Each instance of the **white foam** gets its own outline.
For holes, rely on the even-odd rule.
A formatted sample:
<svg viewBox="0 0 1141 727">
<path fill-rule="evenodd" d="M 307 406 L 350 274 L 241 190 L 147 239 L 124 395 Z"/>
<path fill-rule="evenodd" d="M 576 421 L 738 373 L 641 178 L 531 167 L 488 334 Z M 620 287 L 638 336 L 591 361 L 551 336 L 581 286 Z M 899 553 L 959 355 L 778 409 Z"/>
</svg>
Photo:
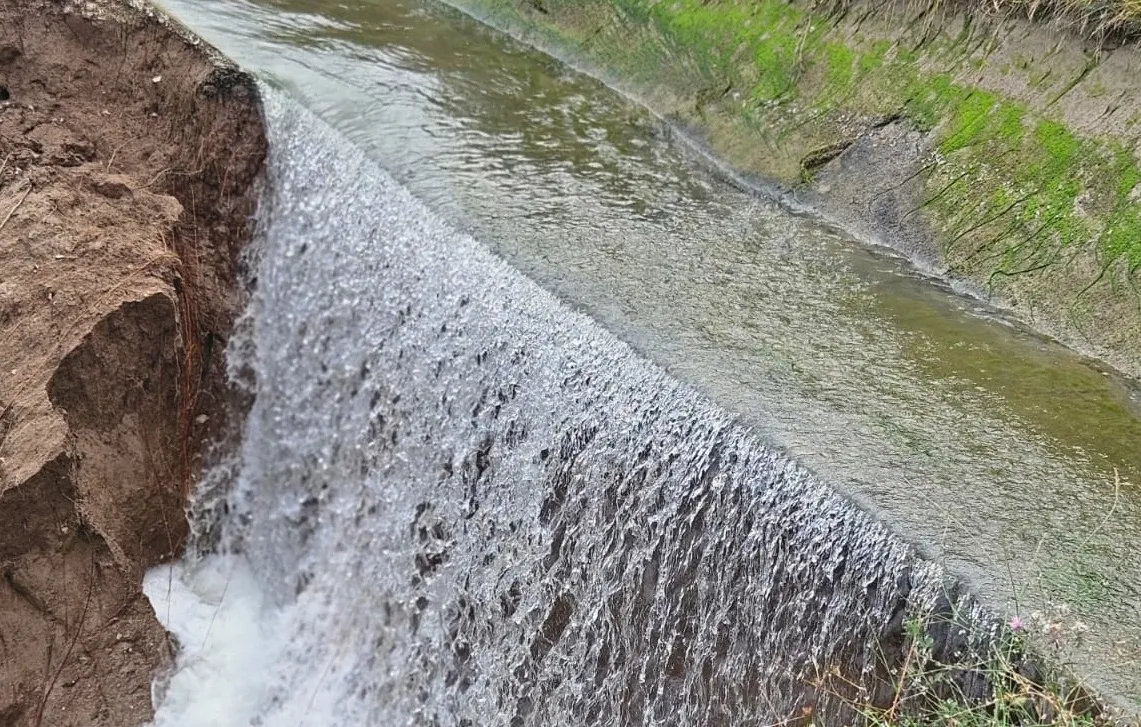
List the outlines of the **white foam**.
<svg viewBox="0 0 1141 727">
<path fill-rule="evenodd" d="M 155 727 L 226 727 L 251 724 L 261 710 L 276 649 L 270 636 L 276 617 L 271 609 L 267 609 L 264 597 L 245 560 L 235 556 L 212 556 L 192 565 L 182 562 L 150 569 L 144 580 L 144 590 L 164 626 L 176 636 L 181 646 L 173 675 L 155 685 Z"/>
</svg>

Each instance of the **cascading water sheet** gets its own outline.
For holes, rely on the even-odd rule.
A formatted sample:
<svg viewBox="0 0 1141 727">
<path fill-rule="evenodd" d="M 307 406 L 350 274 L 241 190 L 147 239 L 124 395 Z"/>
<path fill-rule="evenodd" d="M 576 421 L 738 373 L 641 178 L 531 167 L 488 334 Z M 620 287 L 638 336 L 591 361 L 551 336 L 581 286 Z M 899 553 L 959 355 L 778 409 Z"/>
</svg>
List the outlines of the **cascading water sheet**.
<svg viewBox="0 0 1141 727">
<path fill-rule="evenodd" d="M 234 482 L 225 495 L 222 548 L 232 554 L 150 575 L 147 591 L 184 642 L 179 672 L 165 688 L 157 724 L 184 724 L 195 703 L 187 690 L 219 694 L 211 724 L 367 725 L 765 724 L 809 708 L 839 715 L 841 702 L 811 688 L 814 680 L 836 668 L 854 680 L 873 671 L 884 648 L 900 635 L 905 609 L 939 596 L 941 575 L 890 534 L 718 409 L 441 221 L 348 143 L 279 92 L 265 88 L 270 153 L 254 298 L 230 356 L 235 377 L 257 380 Z"/>
</svg>

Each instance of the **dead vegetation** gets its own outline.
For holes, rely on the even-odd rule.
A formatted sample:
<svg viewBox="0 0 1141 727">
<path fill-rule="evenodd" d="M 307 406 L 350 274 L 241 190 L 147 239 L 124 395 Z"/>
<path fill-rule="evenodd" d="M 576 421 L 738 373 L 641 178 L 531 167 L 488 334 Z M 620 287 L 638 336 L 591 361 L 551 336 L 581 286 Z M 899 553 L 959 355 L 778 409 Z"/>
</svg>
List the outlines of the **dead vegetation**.
<svg viewBox="0 0 1141 727">
<path fill-rule="evenodd" d="M 943 15 L 961 13 L 983 16 L 1012 16 L 1023 17 L 1074 33 L 1091 41 L 1099 48 L 1114 48 L 1141 40 L 1141 0 L 932 0 L 921 2 L 914 0 L 874 0 L 870 3 L 863 0 L 824 0 L 823 4 L 832 14 L 843 15 L 858 7 L 864 9 L 878 6 L 891 7 L 906 4 L 910 17 L 937 18 Z"/>
</svg>

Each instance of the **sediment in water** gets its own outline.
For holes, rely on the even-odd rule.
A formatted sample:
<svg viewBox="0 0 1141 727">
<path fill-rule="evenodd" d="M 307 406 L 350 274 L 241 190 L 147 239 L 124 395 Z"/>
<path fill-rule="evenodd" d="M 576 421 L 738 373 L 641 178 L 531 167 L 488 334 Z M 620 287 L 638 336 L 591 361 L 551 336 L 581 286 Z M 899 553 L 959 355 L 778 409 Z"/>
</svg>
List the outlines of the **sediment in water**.
<svg viewBox="0 0 1141 727">
<path fill-rule="evenodd" d="M 0 725 L 137 725 L 150 718 L 153 674 L 171 660 L 172 646 L 140 589 L 144 569 L 180 553 L 187 536 L 186 506 L 189 484 L 199 470 L 205 437 L 224 432 L 233 401 L 222 372 L 221 349 L 244 298 L 239 283 L 240 252 L 249 236 L 255 181 L 266 151 L 257 92 L 250 79 L 150 8 L 125 3 L 0 0 Z"/>
</svg>

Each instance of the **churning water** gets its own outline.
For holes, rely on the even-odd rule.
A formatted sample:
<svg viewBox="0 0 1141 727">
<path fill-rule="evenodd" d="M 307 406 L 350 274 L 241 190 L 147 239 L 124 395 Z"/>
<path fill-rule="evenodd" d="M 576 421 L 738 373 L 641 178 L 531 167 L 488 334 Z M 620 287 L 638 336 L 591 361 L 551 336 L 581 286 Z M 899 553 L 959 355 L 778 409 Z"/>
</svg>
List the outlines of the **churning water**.
<svg viewBox="0 0 1141 727">
<path fill-rule="evenodd" d="M 394 180 L 307 112 L 267 88 L 270 157 L 256 289 L 244 326 L 246 339 L 231 352 L 235 376 L 257 381 L 234 484 L 227 492 L 222 542 L 233 554 L 150 574 L 148 591 L 183 646 L 180 672 L 162 689 L 158 725 L 239 725 L 762 725 L 814 705 L 821 714 L 841 709 L 808 686 L 835 666 L 854 680 L 871 672 L 883 647 L 897 639 L 906 613 L 936 600 L 942 577 L 886 531 L 788 459 L 766 448 L 743 426 L 430 213 Z"/>
<path fill-rule="evenodd" d="M 857 518 L 801 472 L 762 474 L 762 448 L 740 445 L 741 429 L 488 256 L 481 244 L 628 343 L 863 505 L 970 585 L 995 610 L 1023 613 L 1063 600 L 1091 629 L 1073 655 L 1081 673 L 1116 694 L 1141 704 L 1141 577 L 1134 565 L 1141 536 L 1141 393 L 1105 370 L 1019 328 L 986 306 L 951 294 L 897 261 L 872 254 L 844 235 L 728 185 L 677 148 L 668 126 L 605 86 L 428 0 L 168 0 L 176 13 L 250 70 L 271 78 L 384 169 L 377 172 L 330 132 L 316 131 L 278 99 L 271 115 L 275 175 L 265 209 L 260 290 L 234 370 L 260 387 L 226 532 L 237 555 L 151 577 L 156 609 L 181 635 L 184 668 L 170 686 L 163 713 L 169 724 L 246 724 L 244 715 L 301 713 L 315 723 L 368 700 L 343 697 L 343 672 L 367 639 L 322 647 L 346 661 L 303 657 L 302 686 L 292 687 L 281 648 L 302 649 L 298 623 L 333 624 L 400 603 L 415 614 L 421 588 L 436 588 L 415 622 L 420 639 L 429 622 L 467 644 L 523 638 L 515 652 L 445 647 L 416 651 L 469 664 L 510 664 L 502 691 L 476 725 L 503 714 L 535 722 L 573 687 L 618 709 L 644 708 L 662 683 L 702 691 L 709 710 L 779 696 L 800 709 L 796 692 L 761 689 L 767 668 L 791 680 L 832 667 L 790 634 L 780 663 L 734 650 L 698 663 L 725 608 L 778 630 L 818 594 L 816 582 L 788 580 L 783 591 L 752 572 L 736 577 L 735 591 L 695 569 L 713 559 L 722 578 L 760 552 L 744 532 L 802 528 L 765 548 L 798 549 L 783 567 L 803 579 L 798 558 L 834 552 L 816 538 L 832 527 L 847 579 L 878 579 L 861 619 L 895 634 L 900 616 L 884 589 L 938 590 L 924 565 L 902 578 L 907 556 L 876 527 L 855 541 L 829 518 Z M 485 555 L 512 577 L 481 593 L 480 609 L 517 579 L 535 589 L 530 606 L 497 606 L 516 627 L 455 625 L 460 579 Z M 345 538 L 340 568 L 412 568 L 417 579 L 338 585 L 345 598 L 325 603 L 317 584 L 293 596 L 296 579 L 336 577 L 305 566 L 330 559 L 332 537 Z M 655 539 L 693 549 L 670 528 L 700 529 L 702 543 L 736 544 L 731 558 L 707 549 L 670 582 Z M 610 499 L 550 497 L 555 466 L 564 468 L 567 492 L 631 493 L 622 514 L 642 518 L 629 533 L 615 528 Z M 862 664 L 869 633 L 852 624 L 833 633 L 833 649 L 848 666 Z M 382 513 L 354 543 L 342 525 L 352 492 Z M 757 496 L 700 509 L 661 492 L 690 493 L 733 474 L 731 489 L 703 489 L 700 499 Z M 599 538 L 629 540 L 612 564 L 574 528 L 585 519 Z M 390 554 L 351 550 L 387 544 L 385 526 L 426 541 Z M 629 621 L 625 639 L 657 644 L 630 676 L 631 645 L 604 636 Z M 448 688 L 467 699 L 487 698 L 489 686 L 452 672 Z M 546 513 L 531 531 L 504 514 L 523 502 Z M 314 468 L 345 469 L 353 456 L 364 461 L 369 474 L 314 476 Z M 368 364 L 356 397 L 341 365 L 346 360 Z M 390 677 L 434 684 L 422 662 Z M 563 556 L 614 570 L 582 573 L 558 565 Z M 762 646 L 737 637 L 753 626 L 724 626 L 736 650 Z M 296 351 L 327 345 L 326 371 Z M 606 655 L 600 677 L 582 681 L 583 664 Z M 813 521 L 790 489 L 821 500 Z M 464 520 L 471 494 L 461 488 L 475 479 L 478 513 Z M 789 603 L 765 606 L 757 591 L 784 594 Z M 573 466 L 551 462 L 566 438 Z M 383 497 L 427 503 L 420 515 Z M 445 224 L 470 232 L 480 246 L 443 231 Z M 549 570 L 525 560 L 537 550 L 552 559 Z M 274 528 L 308 539 L 286 548 Z M 365 407 L 383 415 L 364 436 Z M 645 580 L 645 599 L 618 570 Z M 493 513 L 496 531 L 469 532 Z M 312 616 L 314 599 L 330 609 L 337 617 Z M 665 433 L 669 426 L 694 428 L 690 438 Z M 519 549 L 509 569 L 499 546 Z M 360 390 L 383 395 L 370 408 Z"/>
</svg>

